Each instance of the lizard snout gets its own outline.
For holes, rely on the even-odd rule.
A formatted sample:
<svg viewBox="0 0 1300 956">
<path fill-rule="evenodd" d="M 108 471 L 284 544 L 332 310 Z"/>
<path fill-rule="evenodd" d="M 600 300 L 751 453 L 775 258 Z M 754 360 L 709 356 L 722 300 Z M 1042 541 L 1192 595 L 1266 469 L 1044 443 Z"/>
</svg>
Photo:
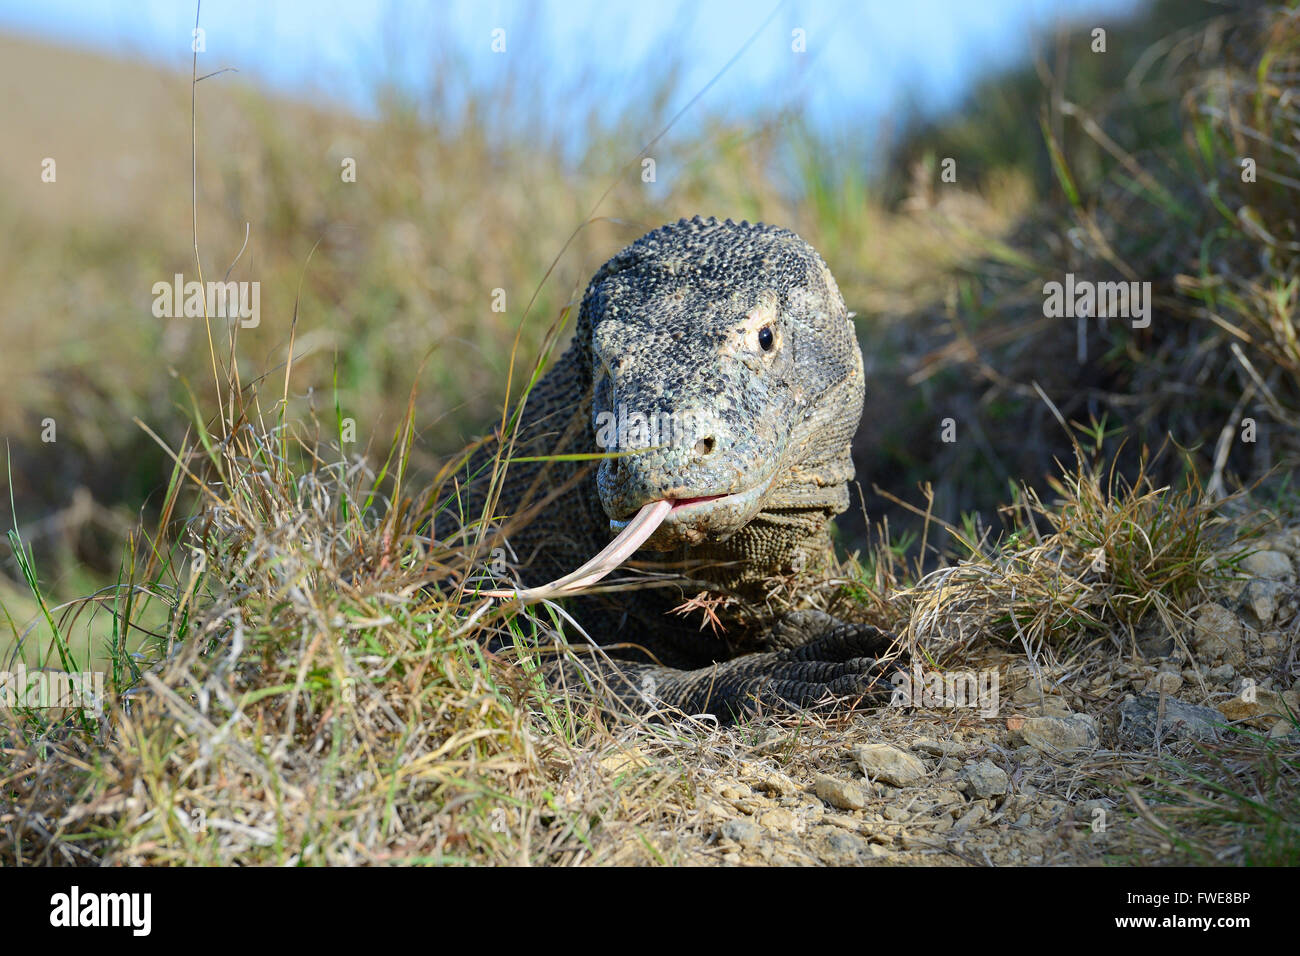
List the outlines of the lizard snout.
<svg viewBox="0 0 1300 956">
<path fill-rule="evenodd" d="M 742 469 L 718 467 L 725 464 L 727 443 L 719 436 L 726 434 L 714 416 L 704 412 L 690 411 L 684 413 L 653 416 L 624 413 L 619 416 L 617 431 L 598 436 L 600 447 L 619 454 L 601 461 L 596 475 L 602 504 L 611 518 L 626 518 L 648 502 L 668 498 L 698 498 L 733 493 L 743 485 Z"/>
</svg>

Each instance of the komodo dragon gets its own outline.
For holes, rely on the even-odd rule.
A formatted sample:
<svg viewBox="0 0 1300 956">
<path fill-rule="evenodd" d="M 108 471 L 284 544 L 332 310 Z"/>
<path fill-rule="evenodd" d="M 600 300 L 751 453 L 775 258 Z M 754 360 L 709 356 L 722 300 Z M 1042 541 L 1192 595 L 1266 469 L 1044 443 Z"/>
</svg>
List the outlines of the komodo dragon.
<svg viewBox="0 0 1300 956">
<path fill-rule="evenodd" d="M 643 547 L 668 562 L 690 563 L 689 584 L 583 596 L 570 604 L 575 621 L 600 645 L 623 645 L 595 665 L 615 694 L 637 710 L 668 707 L 730 719 L 762 707 L 785 710 L 879 693 L 891 638 L 870 625 L 842 622 L 819 610 L 772 608 L 766 583 L 833 560 L 829 522 L 849 505 L 850 447 L 864 402 L 863 360 L 845 304 L 827 265 L 809 244 L 790 231 L 762 224 L 695 218 L 657 228 L 614 256 L 590 279 L 571 346 L 527 396 L 511 458 L 633 450 L 601 461 L 513 461 L 507 470 L 496 514 L 513 516 L 541 503 L 535 518 L 508 536 L 525 582 L 538 585 L 578 566 L 651 501 L 667 514 Z M 492 441 L 469 461 L 461 511 L 467 518 L 481 515 L 496 447 Z M 716 613 L 724 629 L 715 634 L 668 612 L 702 589 L 731 596 Z M 448 508 L 436 527 L 440 538 L 457 533 Z M 571 686 L 576 675 L 570 662 L 555 674 Z M 636 423 L 658 424 L 658 434 Z"/>
</svg>

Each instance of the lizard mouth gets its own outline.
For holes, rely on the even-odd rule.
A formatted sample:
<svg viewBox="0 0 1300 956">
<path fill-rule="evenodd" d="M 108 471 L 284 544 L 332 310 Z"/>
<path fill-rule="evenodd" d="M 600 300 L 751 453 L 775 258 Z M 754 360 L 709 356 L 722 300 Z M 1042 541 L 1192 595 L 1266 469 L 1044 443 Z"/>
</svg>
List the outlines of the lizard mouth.
<svg viewBox="0 0 1300 956">
<path fill-rule="evenodd" d="M 567 596 L 597 583 L 639 550 L 670 551 L 684 545 L 698 544 L 706 540 L 724 541 L 741 528 L 760 510 L 764 496 L 774 480 L 774 476 L 749 489 L 735 493 L 704 495 L 680 494 L 647 501 L 630 517 L 609 520 L 611 529 L 617 534 L 604 549 L 576 570 L 542 586 L 524 589 L 493 590 L 478 592 L 482 596 L 515 600 L 525 604 Z"/>
<path fill-rule="evenodd" d="M 683 546 L 697 545 L 709 540 L 724 541 L 745 525 L 759 509 L 762 497 L 771 483 L 770 479 L 755 487 L 734 493 L 706 495 L 668 495 L 663 499 L 669 506 L 661 522 L 639 545 L 639 549 L 655 551 L 670 551 Z M 636 516 L 610 519 L 610 529 L 622 537 Z M 638 517 L 654 501 L 649 502 L 637 513 Z"/>
<path fill-rule="evenodd" d="M 770 484 L 770 480 L 752 489 L 738 493 L 657 499 L 647 502 L 631 518 L 610 520 L 611 529 L 619 533 L 599 554 L 572 572 L 543 586 L 521 590 L 495 590 L 480 592 L 482 596 L 512 599 L 526 603 L 562 597 L 598 582 L 639 550 L 671 550 L 682 544 L 698 543 L 708 537 L 723 541 L 745 524 L 758 509 L 761 497 Z"/>
</svg>

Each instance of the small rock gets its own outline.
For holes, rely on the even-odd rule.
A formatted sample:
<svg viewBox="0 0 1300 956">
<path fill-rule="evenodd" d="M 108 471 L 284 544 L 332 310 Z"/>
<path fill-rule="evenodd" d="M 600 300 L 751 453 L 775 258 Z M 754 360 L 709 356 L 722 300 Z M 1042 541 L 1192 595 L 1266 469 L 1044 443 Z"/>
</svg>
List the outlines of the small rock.
<svg viewBox="0 0 1300 956">
<path fill-rule="evenodd" d="M 822 825 L 831 826 L 857 831 L 860 827 L 862 823 L 857 818 L 835 813 L 825 813 L 821 820 Z"/>
<path fill-rule="evenodd" d="M 842 830 L 835 830 L 825 835 L 825 844 L 830 856 L 841 859 L 851 859 L 870 853 L 870 844 L 858 834 Z"/>
<path fill-rule="evenodd" d="M 1161 671 L 1151 680 L 1149 688 L 1152 692 L 1173 695 L 1182 687 L 1183 679 L 1179 673 L 1168 671 Z"/>
<path fill-rule="evenodd" d="M 966 764 L 958 776 L 968 784 L 969 791 L 976 797 L 995 797 L 1005 794 L 1008 784 L 1008 775 L 988 758 Z"/>
<path fill-rule="evenodd" d="M 1055 717 L 1035 717 L 1027 719 L 1023 731 L 1026 742 L 1037 750 L 1052 756 L 1077 757 L 1096 749 L 1099 744 L 1099 738 L 1093 718 L 1085 714 L 1077 714 L 1067 718 Z"/>
<path fill-rule="evenodd" d="M 1280 653 L 1288 646 L 1287 636 L 1283 632 L 1276 630 L 1263 630 L 1259 635 L 1259 645 L 1266 657 Z M 1270 661 L 1267 666 L 1272 666 Z"/>
<path fill-rule="evenodd" d="M 811 797 L 807 797 L 808 802 L 798 807 L 796 813 L 808 826 L 819 825 L 828 814 L 821 802 L 815 800 Z"/>
<path fill-rule="evenodd" d="M 904 833 L 900 835 L 899 842 L 902 848 L 906 850 L 935 848 L 943 845 L 942 839 L 919 833 Z"/>
<path fill-rule="evenodd" d="M 1119 731 L 1120 739 L 1134 747 L 1147 748 L 1154 745 L 1156 728 L 1162 699 L 1164 703 L 1164 714 L 1160 724 L 1161 740 L 1172 738 L 1218 740 L 1216 725 L 1222 723 L 1222 714 L 1211 708 L 1188 704 L 1177 698 L 1148 695 L 1137 697 L 1129 695 L 1121 703 L 1119 709 L 1121 721 Z"/>
<path fill-rule="evenodd" d="M 758 816 L 757 821 L 760 825 L 770 830 L 779 831 L 794 831 L 800 829 L 800 822 L 794 813 L 787 809 L 777 808 L 765 812 Z"/>
<path fill-rule="evenodd" d="M 1242 570 L 1255 577 L 1276 580 L 1288 579 L 1294 577 L 1294 570 L 1289 557 L 1280 551 L 1263 550 L 1248 555 L 1241 561 L 1240 566 Z"/>
<path fill-rule="evenodd" d="M 715 789 L 718 795 L 724 799 L 731 801 L 738 800 L 752 795 L 753 791 L 748 785 L 736 780 L 725 780 L 717 784 Z"/>
<path fill-rule="evenodd" d="M 1060 688 L 1051 678 L 1041 674 L 1030 674 L 1025 683 L 1017 688 L 1010 696 L 1010 700 L 1015 703 L 1028 705 L 1037 703 L 1042 700 L 1052 698 L 1060 693 Z"/>
<path fill-rule="evenodd" d="M 964 830 L 977 823 L 982 819 L 986 811 L 982 805 L 975 805 L 956 821 L 954 827 L 958 830 Z"/>
<path fill-rule="evenodd" d="M 720 831 L 721 837 L 731 840 L 743 846 L 751 846 L 760 840 L 761 832 L 757 825 L 749 821 L 738 819 L 732 819 L 722 824 Z"/>
<path fill-rule="evenodd" d="M 697 803 L 697 808 L 709 816 L 718 819 L 723 819 L 730 818 L 733 812 L 732 808 L 720 802 L 709 797 L 705 796 L 700 799 Z"/>
<path fill-rule="evenodd" d="M 926 775 L 926 767 L 918 758 L 899 749 L 886 744 L 858 744 L 853 749 L 853 754 L 861 770 L 869 779 L 881 781 L 897 787 L 910 786 L 924 779 Z"/>
<path fill-rule="evenodd" d="M 1287 719 L 1280 719 L 1273 724 L 1269 731 L 1269 737 L 1274 739 L 1288 736 L 1295 728 L 1292 722 Z"/>
<path fill-rule="evenodd" d="M 1022 705 L 1022 710 L 1029 714 L 1056 717 L 1069 717 L 1072 712 L 1068 704 L 1064 698 L 1054 695 L 1048 695 L 1040 701 Z"/>
<path fill-rule="evenodd" d="M 884 817 L 891 822 L 901 822 L 910 818 L 911 814 L 901 807 L 895 806 L 886 806 L 882 812 Z"/>
<path fill-rule="evenodd" d="M 760 791 L 781 796 L 791 796 L 799 791 L 798 786 L 785 774 L 767 768 L 755 767 L 747 775 L 754 788 Z"/>
<path fill-rule="evenodd" d="M 1175 648 L 1176 644 L 1172 635 L 1160 625 L 1156 624 L 1142 629 L 1137 636 L 1137 646 L 1145 658 L 1154 660 L 1168 656 Z M 1104 687 L 1107 683 L 1104 678 L 1100 681 Z"/>
<path fill-rule="evenodd" d="M 1235 675 L 1235 668 L 1230 664 L 1224 664 L 1206 671 L 1206 676 L 1216 683 L 1224 684 L 1230 682 Z"/>
<path fill-rule="evenodd" d="M 888 845 L 893 843 L 895 838 L 895 833 L 891 832 L 892 828 L 886 827 L 866 830 L 864 833 L 868 840 L 874 844 Z"/>
<path fill-rule="evenodd" d="M 1042 759 L 1042 754 L 1032 746 L 1026 743 L 1016 749 L 1013 753 L 1018 763 L 1023 764 L 1030 765 L 1039 763 Z"/>
<path fill-rule="evenodd" d="M 942 757 L 959 753 L 963 750 L 963 746 L 955 741 L 949 740 L 938 740 L 927 738 L 919 738 L 911 743 L 911 749 L 919 751 L 935 756 Z"/>
<path fill-rule="evenodd" d="M 1248 700 L 1239 695 L 1218 704 L 1218 711 L 1229 721 L 1245 723 L 1262 728 L 1273 726 L 1279 717 L 1286 714 L 1282 696 L 1272 690 L 1256 687 L 1253 691 L 1253 700 Z"/>
<path fill-rule="evenodd" d="M 824 774 L 817 774 L 814 781 L 814 790 L 817 796 L 830 805 L 842 810 L 860 810 L 868 804 L 868 796 L 857 783 Z"/>
<path fill-rule="evenodd" d="M 1076 806 L 1075 819 L 1094 826 L 1106 820 L 1106 816 L 1110 811 L 1110 801 L 1103 798 L 1086 800 Z"/>
<path fill-rule="evenodd" d="M 1221 605 L 1209 603 L 1199 607 L 1193 630 L 1192 643 L 1201 657 L 1208 661 L 1222 661 L 1236 665 L 1245 662 L 1244 634 L 1242 625 L 1238 618 Z"/>
<path fill-rule="evenodd" d="M 1286 583 L 1276 580 L 1256 579 L 1249 582 L 1244 589 L 1241 598 L 1243 607 L 1252 614 L 1260 626 L 1268 626 L 1274 619 L 1283 598 L 1290 588 Z"/>
</svg>

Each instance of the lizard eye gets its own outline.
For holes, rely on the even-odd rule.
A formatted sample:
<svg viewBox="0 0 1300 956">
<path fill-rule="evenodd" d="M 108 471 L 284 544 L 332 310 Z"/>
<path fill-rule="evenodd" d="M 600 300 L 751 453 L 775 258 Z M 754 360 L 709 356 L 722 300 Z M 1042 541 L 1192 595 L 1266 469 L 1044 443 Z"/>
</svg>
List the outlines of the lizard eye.
<svg viewBox="0 0 1300 956">
<path fill-rule="evenodd" d="M 774 343 L 774 336 L 770 326 L 763 326 L 758 333 L 758 342 L 763 351 L 770 351 Z"/>
</svg>

